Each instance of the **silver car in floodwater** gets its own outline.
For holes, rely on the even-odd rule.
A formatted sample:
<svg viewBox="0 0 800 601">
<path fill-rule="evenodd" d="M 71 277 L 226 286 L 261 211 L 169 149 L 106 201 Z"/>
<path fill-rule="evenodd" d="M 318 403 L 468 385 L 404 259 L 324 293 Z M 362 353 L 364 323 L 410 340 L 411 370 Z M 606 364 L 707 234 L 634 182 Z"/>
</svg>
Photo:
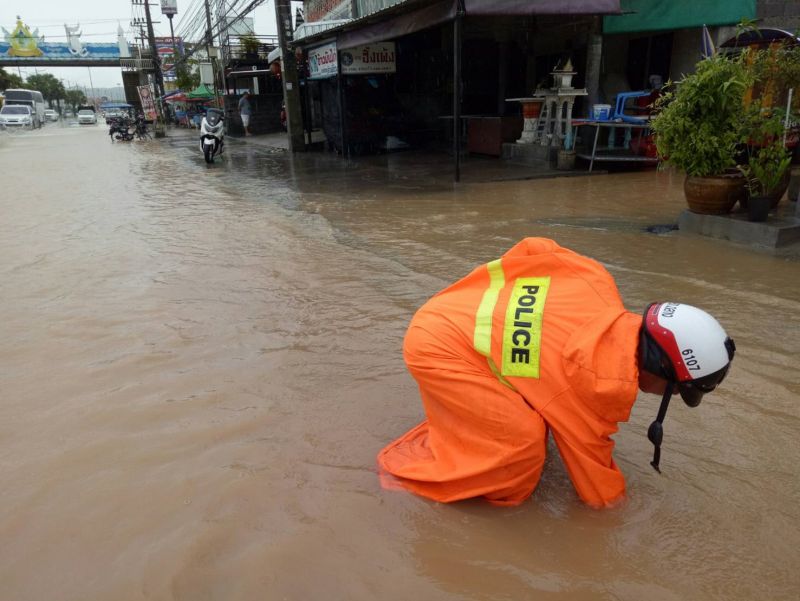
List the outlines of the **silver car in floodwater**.
<svg viewBox="0 0 800 601">
<path fill-rule="evenodd" d="M 79 111 L 78 112 L 78 124 L 97 124 L 97 119 L 96 114 L 93 110 L 84 109 Z"/>
<path fill-rule="evenodd" d="M 26 105 L 4 105 L 0 110 L 0 127 L 4 129 L 8 127 L 17 127 L 22 128 L 26 127 L 32 129 L 34 124 L 33 114 L 30 107 Z"/>
</svg>

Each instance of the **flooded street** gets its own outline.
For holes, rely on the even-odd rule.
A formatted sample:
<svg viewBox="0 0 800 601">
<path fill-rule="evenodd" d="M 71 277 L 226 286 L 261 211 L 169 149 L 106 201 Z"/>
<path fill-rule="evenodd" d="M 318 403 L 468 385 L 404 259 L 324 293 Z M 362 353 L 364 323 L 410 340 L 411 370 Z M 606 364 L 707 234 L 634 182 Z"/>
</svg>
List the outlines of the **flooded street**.
<svg viewBox="0 0 800 601">
<path fill-rule="evenodd" d="M 0 600 L 375 600 L 581 600 L 794 600 L 800 587 L 800 375 L 800 262 L 672 232 L 654 236 L 646 226 L 675 223 L 684 205 L 680 176 L 649 172 L 556 179 L 446 185 L 434 173 L 404 170 L 399 154 L 348 163 L 326 153 L 292 157 L 279 150 L 231 139 L 224 159 L 207 168 L 191 136 L 113 145 L 100 127 L 54 127 L 15 136 L 0 136 L 0 473 Z M 641 393 L 628 423 L 620 424 L 615 458 L 627 479 L 629 500 L 615 510 L 595 511 L 579 502 L 551 440 L 543 479 L 531 499 L 517 508 L 497 508 L 478 500 L 445 505 L 379 487 L 375 453 L 424 418 L 417 390 L 402 361 L 402 339 L 413 312 L 431 295 L 527 236 L 544 236 L 603 262 L 615 278 L 627 307 L 639 313 L 651 300 L 677 300 L 700 306 L 718 318 L 739 347 L 729 378 L 695 410 L 674 400 L 666 422 L 661 476 L 649 466 L 653 450 L 645 435 L 661 399 Z"/>
</svg>

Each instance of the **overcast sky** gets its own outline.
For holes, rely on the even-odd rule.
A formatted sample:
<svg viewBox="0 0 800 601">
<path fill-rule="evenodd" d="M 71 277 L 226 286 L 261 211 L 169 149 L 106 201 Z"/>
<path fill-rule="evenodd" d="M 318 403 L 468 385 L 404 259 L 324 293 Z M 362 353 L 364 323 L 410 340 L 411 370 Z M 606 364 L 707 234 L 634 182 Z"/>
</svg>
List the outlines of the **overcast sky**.
<svg viewBox="0 0 800 601">
<path fill-rule="evenodd" d="M 17 14 L 33 30 L 37 28 L 48 42 L 66 42 L 65 23 L 71 26 L 81 23 L 82 42 L 116 42 L 118 22 L 125 31 L 129 42 L 134 42 L 130 24 L 132 13 L 131 0 L 0 0 L 0 25 L 10 32 L 15 27 Z M 23 68 L 20 73 L 25 77 L 36 72 L 50 72 L 64 81 L 66 85 L 112 87 L 122 83 L 119 68 L 101 67 L 47 68 Z M 273 0 L 268 0 L 253 12 L 256 33 L 262 35 L 276 34 Z M 160 13 L 160 0 L 151 0 L 151 13 L 153 20 L 161 22 L 154 25 L 156 35 L 169 36 L 169 20 Z M 178 29 L 185 10 L 192 4 L 194 0 L 177 0 L 178 13 L 173 20 L 174 29 Z M 16 73 L 16 68 L 5 68 Z"/>
</svg>

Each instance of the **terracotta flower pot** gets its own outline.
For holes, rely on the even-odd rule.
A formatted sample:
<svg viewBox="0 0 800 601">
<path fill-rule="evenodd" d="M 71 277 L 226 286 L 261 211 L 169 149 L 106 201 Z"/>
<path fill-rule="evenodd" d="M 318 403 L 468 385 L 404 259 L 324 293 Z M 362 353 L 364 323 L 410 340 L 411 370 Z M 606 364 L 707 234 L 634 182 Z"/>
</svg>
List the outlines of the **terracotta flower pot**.
<svg viewBox="0 0 800 601">
<path fill-rule="evenodd" d="M 695 213 L 716 215 L 729 213 L 737 202 L 742 200 L 746 201 L 745 177 L 739 173 L 731 173 L 726 175 L 704 177 L 692 176 L 687 176 L 684 183 L 684 191 L 689 210 Z"/>
<path fill-rule="evenodd" d="M 786 192 L 789 186 L 791 177 L 791 169 L 787 169 L 786 173 L 785 173 L 780 185 L 770 194 L 768 195 L 771 201 L 771 208 L 775 209 Z"/>
<path fill-rule="evenodd" d="M 527 119 L 535 119 L 539 117 L 542 109 L 543 101 L 535 101 L 531 102 L 523 102 L 523 117 Z"/>
</svg>

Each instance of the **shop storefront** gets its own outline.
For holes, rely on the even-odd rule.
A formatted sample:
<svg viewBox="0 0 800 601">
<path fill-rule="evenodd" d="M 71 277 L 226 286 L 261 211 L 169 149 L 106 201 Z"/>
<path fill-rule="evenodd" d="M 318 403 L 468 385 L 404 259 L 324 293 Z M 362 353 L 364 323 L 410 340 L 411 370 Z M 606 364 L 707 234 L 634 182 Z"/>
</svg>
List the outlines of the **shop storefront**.
<svg viewBox="0 0 800 601">
<path fill-rule="evenodd" d="M 395 148 L 466 148 L 460 139 L 466 132 L 469 118 L 496 117 L 499 136 L 519 136 L 501 120 L 507 117 L 521 123 L 520 106 L 505 99 L 528 95 L 548 78 L 555 65 L 569 61 L 579 66 L 574 85 L 583 85 L 586 78 L 588 37 L 599 28 L 598 15 L 619 12 L 619 0 L 562 1 L 481 0 L 445 1 L 431 3 L 401 2 L 298 42 L 308 59 L 310 81 L 321 106 L 323 128 L 334 149 L 351 153 L 373 152 Z M 575 106 L 576 110 L 587 111 L 587 106 Z"/>
</svg>

